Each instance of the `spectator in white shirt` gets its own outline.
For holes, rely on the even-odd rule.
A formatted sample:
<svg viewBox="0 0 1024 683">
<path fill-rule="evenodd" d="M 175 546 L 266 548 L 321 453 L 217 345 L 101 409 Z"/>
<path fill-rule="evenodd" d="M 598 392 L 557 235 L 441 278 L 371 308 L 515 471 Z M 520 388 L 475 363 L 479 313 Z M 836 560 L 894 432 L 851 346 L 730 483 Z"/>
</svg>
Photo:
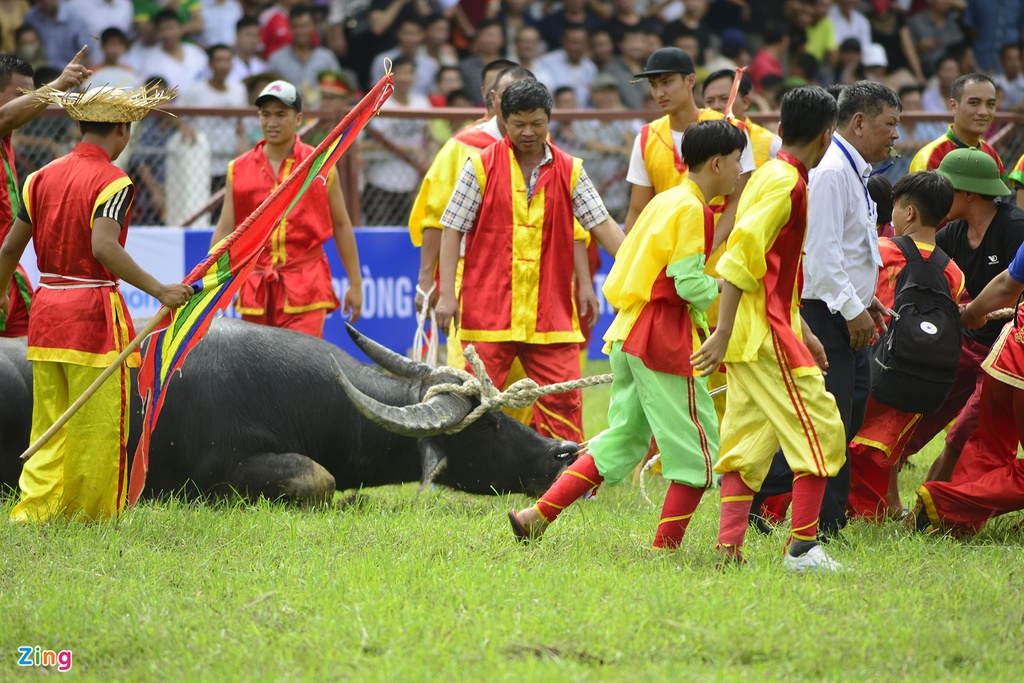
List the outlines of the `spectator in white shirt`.
<svg viewBox="0 0 1024 683">
<path fill-rule="evenodd" d="M 233 52 L 229 46 L 221 44 L 212 46 L 208 51 L 211 76 L 209 80 L 199 81 L 181 96 L 179 102 L 182 107 L 199 107 L 219 109 L 241 109 L 247 106 L 247 94 L 243 83 L 227 81 L 232 68 Z M 211 193 L 223 188 L 229 162 L 248 147 L 242 141 L 241 119 L 218 116 L 203 117 L 189 117 L 186 124 L 194 132 L 205 136 L 210 149 L 211 163 Z"/>
<path fill-rule="evenodd" d="M 589 88 L 598 72 L 596 65 L 585 56 L 588 45 L 588 30 L 583 24 L 571 24 L 566 27 L 562 39 L 562 48 L 549 53 L 536 61 L 552 75 L 554 89 L 569 85 L 576 90 L 578 102 L 589 102 Z"/>
<path fill-rule="evenodd" d="M 202 6 L 203 28 L 199 41 L 206 46 L 211 46 L 222 44 L 229 46 L 234 45 L 237 23 L 243 16 L 243 11 L 237 0 L 203 0 Z"/>
<path fill-rule="evenodd" d="M 207 56 L 202 49 L 191 43 L 183 43 L 183 23 L 176 11 L 165 9 L 155 15 L 153 22 L 158 42 L 155 46 L 136 51 L 128 57 L 134 69 L 145 77 L 156 76 L 162 77 L 171 87 L 177 87 L 180 93 L 186 91 L 202 78 L 207 66 Z"/>
<path fill-rule="evenodd" d="M 228 78 L 229 82 L 241 82 L 250 77 L 268 71 L 268 65 L 260 56 L 260 25 L 257 19 L 250 17 L 244 17 L 236 23 L 235 34 L 235 51 L 232 70 Z"/>
<path fill-rule="evenodd" d="M 66 4 L 74 10 L 83 22 L 83 34 L 89 37 L 88 44 L 90 49 L 87 54 L 94 65 L 101 61 L 100 36 L 104 29 L 114 27 L 130 35 L 133 27 L 134 7 L 131 0 L 71 0 Z"/>
<path fill-rule="evenodd" d="M 366 163 L 366 185 L 363 205 L 367 225 L 401 225 L 408 219 L 416 193 L 428 164 L 427 135 L 427 122 L 423 120 L 375 117 L 368 126 L 381 133 L 393 149 L 383 148 L 369 136 L 362 143 Z M 427 109 L 431 106 L 426 98 L 411 92 L 415 80 L 416 63 L 405 57 L 397 57 L 393 66 L 394 92 L 382 107 L 384 111 L 405 108 Z M 401 155 L 395 154 L 394 150 L 400 151 Z"/>
<path fill-rule="evenodd" d="M 93 74 L 82 86 L 87 87 L 107 85 L 125 88 L 133 88 L 141 85 L 141 80 L 136 72 L 123 60 L 128 50 L 129 42 L 128 37 L 125 32 L 118 28 L 111 27 L 103 31 L 100 37 L 101 63 L 93 68 Z"/>
<path fill-rule="evenodd" d="M 1000 52 L 1000 63 L 1002 72 L 993 78 L 994 82 L 1003 89 L 1005 96 L 1005 108 L 1017 112 L 1024 112 L 1024 74 L 1021 69 L 1021 54 L 1019 45 L 1005 45 Z"/>
<path fill-rule="evenodd" d="M 856 9 L 859 4 L 859 0 L 837 0 L 829 11 L 828 17 L 832 24 L 835 42 L 838 45 L 848 38 L 854 38 L 858 40 L 862 50 L 872 42 L 870 21 Z"/>
<path fill-rule="evenodd" d="M 847 442 L 858 432 L 864 417 L 871 381 L 869 343 L 885 328 L 882 319 L 885 308 L 874 295 L 881 261 L 875 221 L 878 209 L 868 193 L 867 182 L 873 164 L 887 159 L 898 136 L 901 103 L 896 93 L 881 83 L 860 81 L 844 87 L 839 96 L 837 127 L 831 144 L 818 166 L 809 173 L 808 228 L 804 249 L 804 284 L 802 294 L 802 318 L 825 347 L 829 365 L 825 380 L 826 389 L 835 397 L 846 431 Z M 838 475 L 828 481 L 820 515 L 819 534 L 833 538 L 846 524 L 845 508 L 850 486 L 849 459 Z M 775 495 L 791 489 L 793 476 L 781 454 L 777 454 L 760 496 Z M 761 509 L 757 499 L 752 509 Z"/>
<path fill-rule="evenodd" d="M 395 35 L 398 43 L 397 47 L 378 54 L 373 58 L 370 74 L 370 82 L 375 85 L 385 74 L 386 65 L 385 60 L 393 61 L 401 56 L 415 62 L 416 78 L 412 91 L 416 95 L 427 97 L 431 92 L 439 65 L 422 51 L 425 37 L 424 23 L 418 17 L 410 15 L 399 19 Z"/>
</svg>

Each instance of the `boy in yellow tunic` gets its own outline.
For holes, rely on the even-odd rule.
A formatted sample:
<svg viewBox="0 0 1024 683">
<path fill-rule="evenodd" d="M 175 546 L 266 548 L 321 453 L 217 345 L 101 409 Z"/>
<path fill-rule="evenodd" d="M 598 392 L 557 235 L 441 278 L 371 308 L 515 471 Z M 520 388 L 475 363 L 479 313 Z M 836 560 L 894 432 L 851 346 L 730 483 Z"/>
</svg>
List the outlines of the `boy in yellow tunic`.
<svg viewBox="0 0 1024 683">
<path fill-rule="evenodd" d="M 754 492 L 760 488 L 780 442 L 794 473 L 792 542 L 784 561 L 788 571 L 837 570 L 840 566 L 824 554 L 816 541 L 818 515 L 827 477 L 835 476 L 845 460 L 845 436 L 835 399 L 826 392 L 821 370 L 827 366 L 823 348 L 799 316 L 803 247 L 807 224 L 807 172 L 820 161 L 830 143 L 837 112 L 837 102 L 820 87 L 802 87 L 785 95 L 781 110 L 782 147 L 777 156 L 754 173 L 740 201 L 735 225 L 718 267 L 723 279 L 718 327 L 692 357 L 695 369 L 707 375 L 725 361 L 729 380 L 728 401 L 721 429 L 721 455 L 713 471 L 723 475 L 721 494 L 722 506 L 719 540 L 720 563 L 742 562 L 741 549 Z"/>
<path fill-rule="evenodd" d="M 614 378 L 608 416 L 609 428 L 591 440 L 590 450 L 570 466 L 534 507 L 509 515 L 514 534 L 521 540 L 536 539 L 566 506 L 605 480 L 614 485 L 622 481 L 640 461 L 653 434 L 662 451 L 663 475 L 671 481 L 654 541 L 654 548 L 677 548 L 705 489 L 713 485 L 712 464 L 718 448 L 717 418 L 705 378 L 696 378 L 689 361 L 697 337 L 707 336 L 705 311 L 718 294 L 718 282 L 703 271 L 711 250 L 715 223 L 707 199 L 732 192 L 741 170 L 740 155 L 747 142 L 741 130 L 721 120 L 691 125 L 683 141 L 683 151 L 689 165 L 689 176 L 682 184 L 657 195 L 645 208 L 621 247 L 603 289 L 606 300 L 620 311 L 606 334 Z"/>
<path fill-rule="evenodd" d="M 35 93 L 42 101 L 63 106 L 81 124 L 82 140 L 71 153 L 50 163 L 26 179 L 20 212 L 0 250 L 0 282 L 8 282 L 30 238 L 34 241 L 41 278 L 28 327 L 28 359 L 33 361 L 33 416 L 31 436 L 34 443 L 120 353 L 135 333 L 117 282 L 120 277 L 173 309 L 187 302 L 193 289 L 182 283 L 162 284 L 140 268 L 124 249 L 134 188 L 129 178 L 113 164 L 130 139 L 130 123 L 142 119 L 149 110 L 174 96 L 160 92 L 128 92 L 106 87 L 68 95 L 46 88 Z M 107 381 L 54 437 L 25 464 L 19 482 L 22 498 L 11 514 L 12 521 L 46 521 L 56 518 L 95 520 L 116 518 L 125 503 L 127 467 L 128 366 L 138 366 L 138 354 L 133 354 L 121 368 L 119 381 Z M 0 293 L 0 311 L 7 310 L 9 299 Z"/>
</svg>

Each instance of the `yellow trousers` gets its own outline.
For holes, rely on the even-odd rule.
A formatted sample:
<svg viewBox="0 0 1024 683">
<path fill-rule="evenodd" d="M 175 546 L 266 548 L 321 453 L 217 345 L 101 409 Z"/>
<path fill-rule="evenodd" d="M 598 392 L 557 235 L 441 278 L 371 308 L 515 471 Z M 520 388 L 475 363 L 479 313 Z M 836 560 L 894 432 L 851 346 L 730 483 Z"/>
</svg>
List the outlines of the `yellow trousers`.
<svg viewBox="0 0 1024 683">
<path fill-rule="evenodd" d="M 815 369 L 790 367 L 784 353 L 775 349 L 773 333 L 769 333 L 759 350 L 756 362 L 726 363 L 728 386 L 725 416 L 721 426 L 720 458 L 713 469 L 718 474 L 738 472 L 747 486 L 758 492 L 767 474 L 776 450 L 781 447 L 794 474 L 808 473 L 821 477 L 834 477 L 844 463 L 846 456 L 845 430 L 834 397 L 826 391 L 823 376 Z"/>
<path fill-rule="evenodd" d="M 25 464 L 19 482 L 22 498 L 10 515 L 12 521 L 47 521 L 57 518 L 88 520 L 116 519 L 126 501 L 127 465 L 126 448 L 129 404 L 128 395 L 129 386 L 127 368 L 123 367 L 108 379 L 63 428 Z M 33 366 L 33 393 L 34 403 L 31 437 L 33 444 L 101 373 L 103 369 L 49 361 L 34 361 Z"/>
</svg>

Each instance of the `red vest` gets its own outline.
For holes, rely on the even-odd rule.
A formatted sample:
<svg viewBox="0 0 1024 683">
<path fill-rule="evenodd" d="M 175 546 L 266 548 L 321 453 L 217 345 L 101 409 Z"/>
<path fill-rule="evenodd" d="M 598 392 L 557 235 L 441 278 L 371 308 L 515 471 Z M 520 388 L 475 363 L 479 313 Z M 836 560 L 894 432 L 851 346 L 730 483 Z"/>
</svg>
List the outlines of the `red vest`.
<svg viewBox="0 0 1024 683">
<path fill-rule="evenodd" d="M 321 245 L 333 237 L 333 222 L 329 207 L 326 184 L 315 180 L 287 217 L 275 230 L 268 244 L 258 258 L 256 268 L 240 289 L 236 308 L 241 314 L 264 315 L 267 283 L 280 280 L 284 288 L 283 312 L 292 314 L 321 309 L 335 310 L 340 305 L 333 290 L 329 265 Z M 314 148 L 296 138 L 292 156 L 281 164 L 278 175 L 274 175 L 264 150 L 266 142 L 262 141 L 252 150 L 234 160 L 229 171 L 236 224 L 240 224 L 257 209 L 285 178 L 313 152 Z"/>
<path fill-rule="evenodd" d="M 71 153 L 52 162 L 28 178 L 24 192 L 27 211 L 32 223 L 32 234 L 40 274 L 40 286 L 33 299 L 28 338 L 30 360 L 53 360 L 97 367 L 106 365 L 135 333 L 117 284 L 102 286 L 82 286 L 82 281 L 117 283 L 117 278 L 92 255 L 92 227 L 95 210 L 119 189 L 131 185 L 126 174 L 111 163 L 105 151 L 90 143 L 79 143 Z M 118 241 L 123 248 L 127 236 L 128 220 L 127 214 Z"/>
<path fill-rule="evenodd" d="M 11 141 L 11 135 L 6 135 L 0 143 L 0 193 L 0 243 L 6 237 L 20 208 L 19 185 L 15 163 L 15 156 Z"/>
<path fill-rule="evenodd" d="M 552 145 L 553 162 L 542 166 L 531 200 L 526 199 L 527 182 L 515 161 L 511 142 L 507 137 L 484 149 L 476 163 L 477 175 L 483 189 L 482 201 L 473 230 L 468 233 L 461 300 L 461 339 L 469 341 L 521 341 L 531 343 L 582 342 L 573 295 L 574 217 L 572 198 L 575 160 Z"/>
</svg>

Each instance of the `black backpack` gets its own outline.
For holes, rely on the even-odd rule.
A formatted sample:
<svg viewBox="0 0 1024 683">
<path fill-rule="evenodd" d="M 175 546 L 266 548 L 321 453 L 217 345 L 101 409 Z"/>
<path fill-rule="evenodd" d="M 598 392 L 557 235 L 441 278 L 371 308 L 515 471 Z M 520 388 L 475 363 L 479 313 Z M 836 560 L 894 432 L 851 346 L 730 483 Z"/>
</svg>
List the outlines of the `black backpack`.
<svg viewBox="0 0 1024 683">
<path fill-rule="evenodd" d="M 924 260 L 911 237 L 901 236 L 893 240 L 906 258 L 906 266 L 897 276 L 894 303 L 894 313 L 888 325 L 888 331 L 871 346 L 872 397 L 880 404 L 908 412 L 927 414 L 936 412 L 947 397 L 957 378 L 962 339 L 962 331 L 958 305 L 952 298 L 944 270 L 951 259 L 937 246 L 928 261 Z"/>
</svg>

